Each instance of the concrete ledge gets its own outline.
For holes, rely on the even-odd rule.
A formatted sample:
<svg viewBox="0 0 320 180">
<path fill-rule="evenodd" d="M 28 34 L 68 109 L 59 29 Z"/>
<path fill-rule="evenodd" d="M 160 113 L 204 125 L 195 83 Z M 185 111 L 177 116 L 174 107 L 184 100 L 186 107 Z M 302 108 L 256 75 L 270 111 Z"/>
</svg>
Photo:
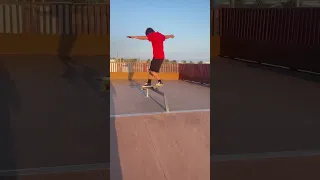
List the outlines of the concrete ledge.
<svg viewBox="0 0 320 180">
<path fill-rule="evenodd" d="M 220 55 L 220 36 L 211 36 L 210 41 L 211 41 L 210 44 L 210 55 L 212 58 L 216 57 Z"/>
<path fill-rule="evenodd" d="M 147 79 L 148 73 L 146 72 L 136 72 L 132 73 L 124 72 L 110 72 L 110 79 L 132 79 L 136 80 Z M 161 79 L 166 80 L 179 80 L 179 73 L 160 73 L 160 75 Z"/>
<path fill-rule="evenodd" d="M 64 48 L 69 46 L 72 47 L 71 52 L 72 55 L 109 55 L 110 43 L 109 35 L 99 36 L 88 35 L 72 36 L 47 35 L 27 34 L 0 34 L 1 43 L 0 44 L 0 54 L 13 54 L 36 55 L 57 55 L 59 51 L 60 46 Z"/>
</svg>

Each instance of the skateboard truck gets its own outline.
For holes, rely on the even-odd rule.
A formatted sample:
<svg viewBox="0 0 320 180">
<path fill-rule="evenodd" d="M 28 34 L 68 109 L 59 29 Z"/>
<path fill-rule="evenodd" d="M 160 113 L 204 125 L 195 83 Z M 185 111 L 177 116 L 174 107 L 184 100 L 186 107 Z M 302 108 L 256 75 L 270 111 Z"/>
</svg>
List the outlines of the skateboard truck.
<svg viewBox="0 0 320 180">
<path fill-rule="evenodd" d="M 169 109 L 167 100 L 165 95 L 164 92 L 160 91 L 157 86 L 152 86 L 154 87 L 146 87 L 148 88 L 142 87 L 141 89 L 146 91 L 146 97 L 149 97 L 149 90 L 151 90 L 162 96 L 164 98 L 165 110 L 167 112 L 169 112 Z"/>
</svg>

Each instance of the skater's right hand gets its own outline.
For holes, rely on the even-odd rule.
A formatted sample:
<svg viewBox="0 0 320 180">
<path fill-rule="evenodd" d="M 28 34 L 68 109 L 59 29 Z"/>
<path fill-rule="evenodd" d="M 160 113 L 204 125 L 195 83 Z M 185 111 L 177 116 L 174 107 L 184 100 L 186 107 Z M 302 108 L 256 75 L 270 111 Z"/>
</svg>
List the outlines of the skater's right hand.
<svg viewBox="0 0 320 180">
<path fill-rule="evenodd" d="M 169 36 L 172 38 L 176 37 L 172 34 Z"/>
</svg>

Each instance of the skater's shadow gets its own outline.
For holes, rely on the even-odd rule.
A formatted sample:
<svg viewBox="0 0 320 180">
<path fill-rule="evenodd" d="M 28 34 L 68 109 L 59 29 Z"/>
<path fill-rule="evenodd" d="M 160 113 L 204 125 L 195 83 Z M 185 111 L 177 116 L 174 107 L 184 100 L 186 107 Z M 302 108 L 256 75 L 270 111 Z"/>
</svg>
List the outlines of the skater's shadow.
<svg viewBox="0 0 320 180">
<path fill-rule="evenodd" d="M 37 16 L 42 17 L 50 16 L 57 22 L 55 26 L 56 31 L 58 32 L 55 33 L 60 35 L 59 44 L 57 51 L 58 56 L 60 60 L 64 65 L 66 69 L 63 74 L 64 77 L 68 77 L 69 80 L 74 80 L 73 77 L 75 75 L 74 71 L 75 71 L 74 67 L 72 65 L 74 62 L 71 61 L 72 52 L 74 44 L 77 38 L 77 32 L 75 27 L 76 23 L 74 23 L 74 21 L 72 17 L 78 15 L 78 11 L 74 12 L 72 12 L 73 6 L 76 4 L 72 3 L 63 3 L 65 4 L 61 4 L 55 8 L 50 8 L 49 11 L 40 11 L 40 9 L 36 9 L 32 8 L 28 10 L 35 10 Z"/>
<path fill-rule="evenodd" d="M 130 83 L 130 85 L 128 85 L 132 88 L 135 88 L 136 87 L 134 83 L 132 83 L 133 81 L 132 82 L 134 74 L 133 63 L 129 63 L 127 64 L 128 68 L 128 79 Z"/>
<path fill-rule="evenodd" d="M 116 91 L 111 81 L 110 82 L 110 107 L 110 133 L 110 170 L 109 168 L 110 175 L 110 179 L 114 179 L 121 180 L 123 179 L 122 174 L 122 172 L 120 160 L 120 156 L 118 148 L 118 142 L 116 126 L 116 117 L 112 116 L 116 114 L 114 103 L 116 96 L 117 96 Z"/>
<path fill-rule="evenodd" d="M 12 126 L 12 121 L 11 117 L 12 113 L 19 112 L 20 106 L 19 97 L 13 80 L 11 79 L 10 74 L 6 67 L 5 67 L 3 61 L 2 63 L 0 59 L 0 87 L 1 85 L 0 92 L 0 148 L 0 171 L 13 170 L 17 170 L 16 163 L 16 158 L 15 154 L 13 133 Z M 8 173 L 0 172 L 0 176 L 7 180 L 15 180 L 18 178 L 14 172 L 6 172 Z"/>
<path fill-rule="evenodd" d="M 64 71 L 63 76 L 69 83 L 74 84 L 81 80 L 85 82 L 87 86 L 91 89 L 102 98 L 104 99 L 105 103 L 105 104 L 109 104 L 106 92 L 102 92 L 101 89 L 101 85 L 102 81 L 101 78 L 103 78 L 102 73 L 95 69 L 90 67 L 89 66 L 79 62 L 69 59 L 61 59 L 66 68 L 65 73 Z"/>
<path fill-rule="evenodd" d="M 63 14 L 56 12 L 56 17 L 57 21 L 58 19 L 60 29 L 59 30 L 60 38 L 59 42 L 58 55 L 60 60 L 64 66 L 65 67 L 65 71 L 63 73 L 63 77 L 67 78 L 70 83 L 76 82 L 75 81 L 77 76 L 76 69 L 76 61 L 72 59 L 72 50 L 75 42 L 77 38 L 77 34 L 73 31 L 73 26 L 72 9 L 73 4 L 72 3 L 68 4 L 64 4 Z"/>
</svg>

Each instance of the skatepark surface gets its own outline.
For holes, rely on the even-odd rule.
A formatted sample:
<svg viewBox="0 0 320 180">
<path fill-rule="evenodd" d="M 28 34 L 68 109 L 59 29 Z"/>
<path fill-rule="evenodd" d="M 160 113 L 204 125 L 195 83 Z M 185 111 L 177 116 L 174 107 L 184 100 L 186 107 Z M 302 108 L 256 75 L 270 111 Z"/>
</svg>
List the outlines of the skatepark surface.
<svg viewBox="0 0 320 180">
<path fill-rule="evenodd" d="M 129 80 L 112 80 L 110 87 L 110 111 L 111 115 L 145 113 L 164 112 L 165 110 L 163 97 L 160 95 L 150 90 L 150 97 L 148 98 L 146 97 L 145 92 L 141 90 L 141 85 L 145 83 L 145 81 Z M 168 104 L 170 111 L 183 111 L 205 109 L 210 109 L 210 87 L 192 83 L 184 81 L 164 81 L 165 85 L 158 89 L 164 93 L 168 101 Z"/>
<path fill-rule="evenodd" d="M 99 82 L 96 82 L 94 78 L 102 74 L 100 66 L 106 64 L 105 57 L 84 57 L 74 58 L 76 62 L 87 64 L 79 69 L 69 69 L 69 74 L 65 76 L 66 68 L 58 57 L 50 56 L 9 56 L 0 56 L 0 113 L 1 117 L 0 126 L 0 176 L 4 174 L 14 175 L 26 170 L 30 173 L 38 173 L 44 171 L 49 167 L 64 167 L 61 169 L 78 169 L 72 166 L 81 165 L 80 170 L 90 169 L 93 165 L 102 167 L 108 165 L 109 159 L 109 94 L 99 94 Z"/>
<path fill-rule="evenodd" d="M 95 80 L 97 76 L 105 76 L 101 67 L 105 67 L 105 57 L 74 57 L 75 65 L 67 69 L 58 57 L 50 56 L 17 56 L 9 55 L 0 57 L 1 87 L 1 113 L 0 136 L 1 140 L 0 159 L 0 176 L 9 175 L 17 179 L 30 179 L 34 178 L 43 179 L 76 179 L 80 176 L 84 179 L 102 179 L 108 177 L 108 172 L 104 170 L 110 167 L 110 129 L 118 133 L 111 141 L 120 146 L 113 146 L 119 150 L 115 152 L 120 158 L 130 156 L 135 153 L 137 158 L 145 154 L 148 158 L 152 153 L 160 159 L 143 159 L 146 166 L 162 178 L 164 174 L 176 180 L 179 174 L 184 179 L 188 177 L 200 178 L 209 177 L 209 107 L 210 88 L 181 81 L 172 82 L 168 81 L 165 87 L 161 88 L 166 94 L 172 111 L 185 110 L 194 110 L 189 112 L 185 112 L 153 115 L 144 115 L 129 117 L 111 117 L 110 123 L 110 115 L 163 112 L 162 97 L 150 91 L 150 98 L 146 98 L 136 85 L 144 82 L 120 81 L 114 81 L 111 88 L 111 94 L 100 92 L 100 82 Z M 138 159 L 136 167 L 140 167 L 140 171 L 128 171 L 128 166 L 133 164 L 128 161 L 129 157 L 120 160 L 118 170 L 124 172 L 123 179 L 127 179 L 136 175 L 137 179 L 144 173 L 148 178 L 150 173 L 141 172 L 144 168 Z M 170 149 L 174 150 L 171 158 L 181 170 L 190 170 L 190 174 L 172 172 L 170 159 L 166 159 L 165 155 Z M 167 137 L 171 141 L 165 142 L 154 133 L 146 134 L 146 130 L 140 126 L 145 124 L 152 131 Z M 192 166 L 185 162 L 196 162 L 194 153 L 202 160 Z M 137 148 L 143 150 L 142 154 L 136 152 Z M 145 137 L 149 137 L 151 141 L 146 141 Z M 159 170 L 159 164 L 165 168 Z M 193 111 L 199 109 L 206 109 L 202 111 Z M 133 139 L 140 135 L 141 139 Z M 188 146 L 192 143 L 196 148 Z M 164 131 L 168 125 L 169 131 Z M 173 120 L 168 123 L 164 120 Z M 151 145 L 158 147 L 152 149 Z M 195 167 L 208 167 L 199 169 Z M 78 173 L 72 171 L 83 171 Z M 163 151 L 158 150 L 163 147 Z"/>
<path fill-rule="evenodd" d="M 213 84 L 212 92 L 213 100 L 211 106 L 214 121 L 211 124 L 212 139 L 212 154 L 230 154 L 253 153 L 304 150 L 320 150 L 320 144 L 314 142 L 320 142 L 320 115 L 319 111 L 320 103 L 320 77 L 318 76 L 271 67 L 242 62 L 223 58 L 218 58 L 212 64 L 213 68 L 212 72 Z"/>
<path fill-rule="evenodd" d="M 149 97 L 146 97 L 145 91 L 141 91 L 141 86 L 145 81 L 129 80 L 112 80 L 110 87 L 111 139 L 111 151 L 110 178 L 119 180 L 142 179 L 168 180 L 183 179 L 210 179 L 210 173 L 210 87 L 183 81 L 165 81 L 165 85 L 159 88 L 165 95 L 167 99 L 170 112 L 165 112 L 165 106 L 163 97 L 149 89 Z"/>
<path fill-rule="evenodd" d="M 319 179 L 318 167 L 320 163 L 320 139 L 320 115 L 319 111 L 320 103 L 320 78 L 319 76 L 277 68 L 223 58 L 218 58 L 211 62 L 212 66 L 212 70 L 211 77 L 213 82 L 211 95 L 213 99 L 211 106 L 212 113 L 211 120 L 211 175 L 212 179 L 222 179 L 226 180 L 241 179 L 253 180 L 286 179 L 294 180 L 303 179 Z"/>
<path fill-rule="evenodd" d="M 111 177 L 125 179 L 150 179 L 150 174 L 158 175 L 153 179 L 161 179 L 165 176 L 174 179 L 198 179 L 207 179 L 207 150 L 210 138 L 212 159 L 219 159 L 211 166 L 214 179 L 277 179 L 280 173 L 284 179 L 312 179 L 317 176 L 317 170 L 311 167 L 318 167 L 320 150 L 319 112 L 320 102 L 320 79 L 311 74 L 299 73 L 221 58 L 212 62 L 212 111 L 211 123 L 209 118 L 210 98 L 211 88 L 183 81 L 165 81 L 165 86 L 159 88 L 167 97 L 171 113 L 165 113 L 162 96 L 150 90 L 150 97 L 146 98 L 140 87 L 145 81 L 113 80 L 111 84 L 111 94 L 103 95 L 98 93 L 99 85 L 91 79 L 95 73 L 89 69 L 71 73 L 70 77 L 61 77 L 64 67 L 57 57 L 0 56 L 0 83 L 1 87 L 0 96 L 1 113 L 0 130 L 0 175 L 18 172 L 13 170 L 43 171 L 44 167 L 52 167 L 63 166 L 71 170 L 77 165 L 82 165 L 82 169 L 89 169 L 95 166 L 103 167 L 111 161 Z M 90 178 L 103 179 L 104 172 L 90 172 Z M 268 158 L 267 160 L 251 158 L 255 152 Z M 178 169 L 171 170 L 174 163 L 178 163 Z M 85 180 L 86 175 L 74 175 Z M 272 153 L 280 152 L 279 156 L 272 157 Z M 44 174 L 37 179 L 46 179 Z M 91 66 L 101 68 L 101 64 Z M 61 179 L 57 174 L 56 179 Z"/>
<path fill-rule="evenodd" d="M 262 180 L 278 179 L 285 180 L 300 180 L 302 179 L 315 180 L 319 179 L 319 168 L 320 156 L 302 156 L 293 158 L 292 157 L 274 158 L 267 158 L 256 160 L 226 161 L 228 162 L 211 162 L 211 178 L 214 179 L 232 180 L 236 179 L 257 180 L 257 179 Z"/>
<path fill-rule="evenodd" d="M 201 111 L 161 113 L 156 114 L 112 116 L 111 120 L 111 150 L 110 179 L 119 180 L 125 180 L 138 179 L 145 180 L 149 179 L 160 180 L 167 180 L 186 179 L 199 180 L 210 179 L 210 110 L 203 110 Z"/>
</svg>

